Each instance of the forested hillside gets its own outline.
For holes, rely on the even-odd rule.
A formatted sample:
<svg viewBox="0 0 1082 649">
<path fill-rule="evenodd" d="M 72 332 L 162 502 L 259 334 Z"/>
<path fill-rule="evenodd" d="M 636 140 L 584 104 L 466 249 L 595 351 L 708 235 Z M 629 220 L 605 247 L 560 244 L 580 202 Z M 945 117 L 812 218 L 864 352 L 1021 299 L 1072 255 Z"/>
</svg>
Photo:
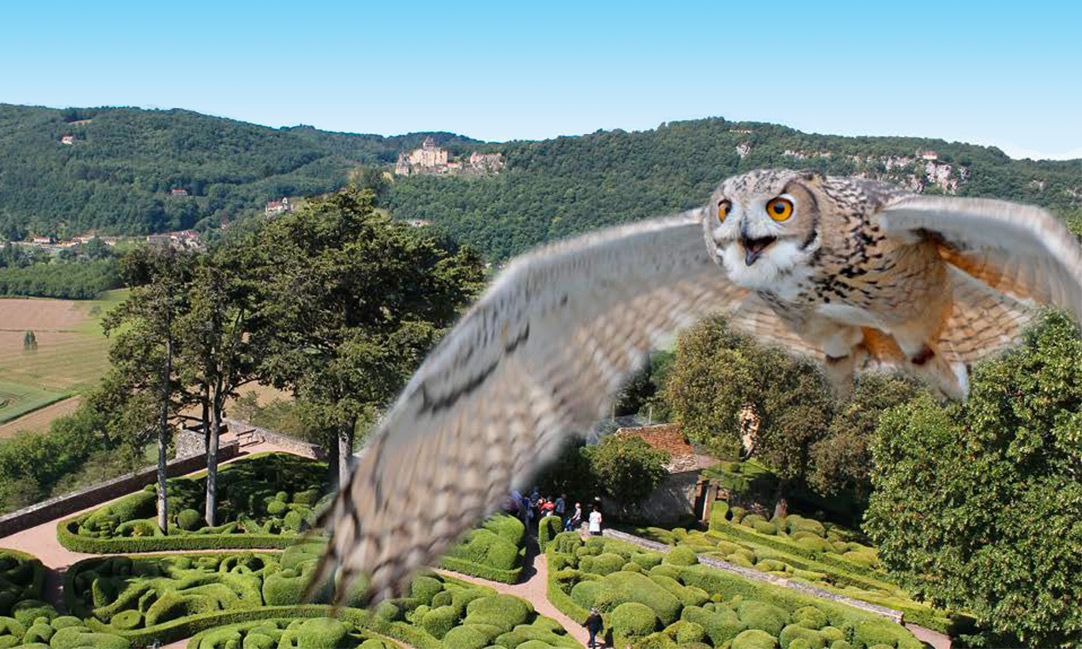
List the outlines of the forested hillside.
<svg viewBox="0 0 1082 649">
<path fill-rule="evenodd" d="M 639 132 L 614 131 L 535 142 L 514 142 L 497 147 L 507 155 L 508 172 L 497 176 L 471 177 L 420 176 L 398 179 L 388 199 L 395 217 L 430 219 L 460 241 L 475 245 L 492 258 L 506 258 L 543 242 L 603 226 L 687 209 L 703 202 L 717 183 L 728 175 L 762 167 L 815 167 L 834 174 L 862 174 L 898 182 L 916 191 L 1005 198 L 1044 205 L 1064 215 L 1082 205 L 1082 161 L 1056 162 L 1015 161 L 993 148 L 917 138 L 820 136 L 770 124 L 728 122 L 720 118 L 665 124 L 654 130 Z"/>
<path fill-rule="evenodd" d="M 400 149 L 418 146 L 426 134 L 393 137 L 331 133 L 304 126 L 276 129 L 180 110 L 157 111 L 127 108 L 53 109 L 0 104 L 0 235 L 17 240 L 30 234 L 66 236 L 92 229 L 108 234 L 141 234 L 210 225 L 261 209 L 265 202 L 285 196 L 319 194 L 344 186 L 349 170 L 363 164 L 393 163 Z M 432 134 L 438 143 L 453 148 L 469 141 L 449 134 Z M 172 196 L 172 189 L 184 190 L 187 196 Z M 71 135 L 70 145 L 61 139 Z"/>
<path fill-rule="evenodd" d="M 607 225 L 671 212 L 700 204 L 718 181 L 730 174 L 762 167 L 816 167 L 835 174 L 860 174 L 897 181 L 917 191 L 1000 197 L 1045 205 L 1066 216 L 1082 205 L 1082 162 L 1014 161 L 997 149 L 921 138 L 820 136 L 770 124 L 730 122 L 715 118 L 665 124 L 645 132 L 607 131 L 535 142 L 486 143 L 447 133 L 432 134 L 437 143 L 457 155 L 480 149 L 504 153 L 507 164 L 503 174 L 397 176 L 380 200 L 397 219 L 428 219 L 460 242 L 471 244 L 496 261 L 544 242 Z M 362 166 L 390 171 L 399 152 L 418 147 L 427 133 L 389 137 L 326 132 L 304 126 L 276 129 L 180 110 L 157 111 L 127 108 L 53 109 L 0 105 L 0 235 L 18 239 L 30 234 L 66 235 L 94 228 L 102 233 L 137 234 L 216 225 L 261 212 L 264 202 L 282 197 L 321 194 L 344 186 L 351 171 Z"/>
</svg>

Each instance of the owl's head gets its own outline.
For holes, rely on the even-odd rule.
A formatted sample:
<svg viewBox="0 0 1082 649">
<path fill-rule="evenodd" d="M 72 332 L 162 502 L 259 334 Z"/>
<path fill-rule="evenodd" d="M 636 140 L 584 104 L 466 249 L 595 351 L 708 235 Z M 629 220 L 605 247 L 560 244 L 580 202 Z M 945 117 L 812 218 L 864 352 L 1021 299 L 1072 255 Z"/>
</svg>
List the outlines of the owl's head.
<svg viewBox="0 0 1082 649">
<path fill-rule="evenodd" d="M 704 217 L 704 226 L 707 244 L 714 259 L 723 266 L 730 280 L 739 285 L 754 290 L 769 290 L 795 272 L 809 266 L 809 262 L 820 246 L 819 226 L 822 174 L 814 171 L 758 170 L 726 179 L 713 194 Z"/>
</svg>

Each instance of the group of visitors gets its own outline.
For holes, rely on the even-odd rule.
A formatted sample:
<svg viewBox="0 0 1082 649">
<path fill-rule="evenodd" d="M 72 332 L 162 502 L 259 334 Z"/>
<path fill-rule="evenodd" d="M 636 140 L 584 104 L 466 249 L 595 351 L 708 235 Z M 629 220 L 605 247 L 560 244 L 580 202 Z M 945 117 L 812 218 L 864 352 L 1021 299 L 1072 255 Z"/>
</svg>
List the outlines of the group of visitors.
<svg viewBox="0 0 1082 649">
<path fill-rule="evenodd" d="M 585 518 L 581 502 L 575 502 L 573 510 L 569 508 L 566 494 L 562 494 L 555 498 L 544 497 L 540 493 L 536 485 L 527 496 L 517 491 L 512 492 L 508 509 L 522 520 L 528 532 L 535 533 L 540 519 L 549 516 L 556 516 L 561 519 L 563 531 L 578 530 L 586 521 L 589 533 L 600 536 L 602 519 L 600 498 L 596 498 L 589 516 Z"/>
</svg>

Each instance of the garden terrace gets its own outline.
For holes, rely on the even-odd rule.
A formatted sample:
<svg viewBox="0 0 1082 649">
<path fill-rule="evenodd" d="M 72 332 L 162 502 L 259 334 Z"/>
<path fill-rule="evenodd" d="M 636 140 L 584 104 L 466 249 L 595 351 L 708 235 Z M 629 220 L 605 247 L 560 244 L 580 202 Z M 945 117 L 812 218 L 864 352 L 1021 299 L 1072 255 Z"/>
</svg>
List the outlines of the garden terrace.
<svg viewBox="0 0 1082 649">
<path fill-rule="evenodd" d="M 373 633 L 393 638 L 419 649 L 480 649 L 495 644 L 508 649 L 551 649 L 579 647 L 556 622 L 538 615 L 528 602 L 434 573 L 415 576 L 408 597 L 385 601 L 372 612 L 356 608 L 363 584 L 345 599 L 338 624 L 327 623 L 330 606 L 300 603 L 323 546 L 319 542 L 294 546 L 281 553 L 216 553 L 116 556 L 87 559 L 72 566 L 65 578 L 64 601 L 72 613 L 86 618 L 91 630 L 123 637 L 134 646 L 156 639 L 165 642 L 200 634 L 189 646 L 223 647 L 235 638 L 257 635 L 279 638 L 279 646 L 296 647 L 355 646 L 375 649 Z M 330 582 L 316 589 L 316 601 L 329 601 Z M 297 644 L 280 644 L 283 638 L 296 638 Z M 252 638 L 253 647 L 270 641 Z M 331 637 L 346 644 L 325 644 Z"/>
<path fill-rule="evenodd" d="M 907 629 L 886 619 L 839 604 L 821 600 L 775 586 L 749 581 L 721 570 L 699 565 L 695 553 L 688 548 L 678 548 L 665 555 L 618 541 L 596 537 L 584 542 L 576 533 L 560 533 L 548 545 L 549 579 L 548 590 L 550 601 L 564 613 L 581 624 L 591 607 L 598 607 L 618 648 L 628 643 L 653 649 L 674 649 L 687 646 L 733 649 L 780 648 L 792 649 L 920 649 L 923 645 Z"/>
<path fill-rule="evenodd" d="M 163 534 L 156 522 L 156 501 L 154 485 L 93 511 L 60 521 L 57 527 L 58 540 L 66 548 L 77 552 L 96 553 L 142 552 L 169 550 L 252 548 L 285 548 L 295 542 L 298 536 L 312 524 L 317 507 L 328 497 L 327 467 L 325 463 L 287 453 L 271 452 L 252 455 L 222 467 L 218 475 L 219 504 L 217 513 L 220 524 L 214 527 L 206 526 L 202 514 L 205 508 L 206 473 L 167 480 L 169 534 Z"/>
</svg>

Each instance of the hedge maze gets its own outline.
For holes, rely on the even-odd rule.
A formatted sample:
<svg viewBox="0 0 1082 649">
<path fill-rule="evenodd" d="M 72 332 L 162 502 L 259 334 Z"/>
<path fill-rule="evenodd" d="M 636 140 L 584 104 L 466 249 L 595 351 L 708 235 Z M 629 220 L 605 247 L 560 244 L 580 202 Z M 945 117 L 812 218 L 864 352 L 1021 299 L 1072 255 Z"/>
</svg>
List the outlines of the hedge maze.
<svg viewBox="0 0 1082 649">
<path fill-rule="evenodd" d="M 849 607 L 803 595 L 780 587 L 748 581 L 727 572 L 699 565 L 694 549 L 679 546 L 666 555 L 614 540 L 594 537 L 584 543 L 576 533 L 556 534 L 546 549 L 549 571 L 549 600 L 572 619 L 583 622 L 592 606 L 600 609 L 615 647 L 631 645 L 641 649 L 870 649 L 920 649 L 923 645 L 907 629 L 890 621 Z"/>
</svg>

